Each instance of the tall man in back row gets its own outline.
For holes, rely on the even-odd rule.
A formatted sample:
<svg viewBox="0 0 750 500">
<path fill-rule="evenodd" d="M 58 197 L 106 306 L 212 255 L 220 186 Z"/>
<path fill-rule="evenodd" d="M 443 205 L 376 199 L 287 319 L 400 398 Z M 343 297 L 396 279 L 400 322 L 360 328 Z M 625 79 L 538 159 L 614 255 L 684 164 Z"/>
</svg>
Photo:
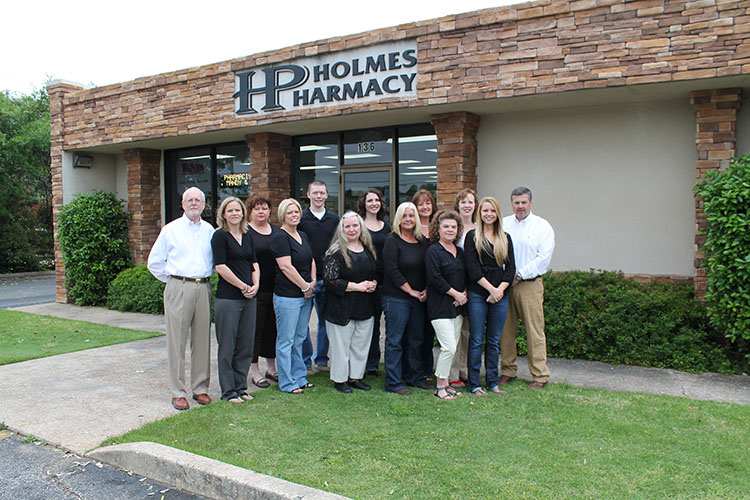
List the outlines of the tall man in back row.
<svg viewBox="0 0 750 500">
<path fill-rule="evenodd" d="M 173 408 L 186 411 L 189 407 L 187 399 L 189 392 L 185 377 L 184 359 L 186 346 L 189 340 L 191 359 L 191 397 L 201 405 L 211 403 L 208 393 L 210 374 L 210 309 L 211 287 L 209 280 L 214 271 L 213 256 L 211 244 L 214 228 L 200 217 L 205 207 L 205 195 L 199 188 L 191 187 L 184 192 L 182 198 L 183 216 L 169 223 L 163 227 L 148 257 L 148 269 L 159 280 L 166 283 L 164 291 L 164 305 L 167 335 L 168 361 L 168 376 Z"/>
<path fill-rule="evenodd" d="M 516 276 L 509 294 L 509 304 L 507 318 L 501 337 L 501 371 L 500 384 L 507 384 L 516 378 L 517 369 L 516 360 L 517 356 L 516 339 L 519 317 L 523 322 L 527 332 L 528 366 L 533 379 L 528 387 L 532 389 L 542 389 L 548 381 L 550 373 L 547 364 L 543 295 L 544 291 L 542 275 L 548 270 L 554 249 L 554 232 L 550 224 L 544 219 L 531 213 L 532 193 L 527 187 L 518 187 L 511 192 L 511 202 L 514 214 L 503 218 L 503 229 L 512 237 L 516 269 Z"/>
<path fill-rule="evenodd" d="M 325 208 L 325 202 L 329 196 L 326 183 L 322 181 L 312 181 L 308 187 L 307 196 L 310 201 L 310 206 L 303 211 L 298 227 L 299 230 L 305 232 L 309 239 L 312 247 L 318 278 L 314 293 L 314 304 L 318 320 L 316 346 L 313 361 L 321 371 L 328 371 L 328 359 L 329 343 L 325 323 L 323 316 L 326 290 L 323 280 L 323 260 L 339 221 L 339 216 Z M 307 355 L 310 353 L 310 348 L 303 345 L 303 356 L 306 366 L 310 367 Z"/>
</svg>

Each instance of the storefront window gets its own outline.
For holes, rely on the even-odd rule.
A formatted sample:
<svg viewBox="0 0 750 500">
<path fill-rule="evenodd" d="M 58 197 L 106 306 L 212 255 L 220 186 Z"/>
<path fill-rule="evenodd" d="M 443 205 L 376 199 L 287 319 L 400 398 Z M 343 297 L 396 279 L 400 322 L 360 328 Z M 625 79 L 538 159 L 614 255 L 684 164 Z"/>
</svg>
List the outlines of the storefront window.
<svg viewBox="0 0 750 500">
<path fill-rule="evenodd" d="M 170 174 L 172 190 L 168 190 L 170 195 L 168 200 L 167 221 L 172 220 L 182 215 L 181 196 L 184 191 L 191 187 L 199 187 L 206 195 L 206 209 L 203 216 L 208 221 L 213 211 L 214 204 L 212 195 L 211 168 L 211 148 L 205 147 L 178 150 L 171 152 L 168 156 L 171 165 Z"/>
<path fill-rule="evenodd" d="M 386 129 L 373 129 L 352 131 L 344 133 L 344 165 L 356 165 L 380 163 L 391 163 L 393 156 L 392 128 Z"/>
<path fill-rule="evenodd" d="M 250 183 L 249 152 L 247 146 L 244 144 L 217 146 L 216 158 L 218 187 L 218 197 L 219 205 L 227 196 L 235 196 L 244 201 L 250 195 Z"/>
<path fill-rule="evenodd" d="M 417 190 L 424 188 L 430 190 L 437 199 L 437 139 L 432 125 L 400 126 L 398 132 L 398 203 L 409 201 Z"/>
<path fill-rule="evenodd" d="M 300 200 L 304 208 L 310 205 L 306 194 L 308 185 L 314 181 L 322 181 L 326 183 L 329 195 L 326 204 L 326 208 L 334 212 L 338 212 L 339 188 L 339 148 L 338 134 L 320 134 L 294 138 L 295 164 L 299 166 L 296 175 L 296 184 L 297 188 L 296 199 Z"/>
</svg>

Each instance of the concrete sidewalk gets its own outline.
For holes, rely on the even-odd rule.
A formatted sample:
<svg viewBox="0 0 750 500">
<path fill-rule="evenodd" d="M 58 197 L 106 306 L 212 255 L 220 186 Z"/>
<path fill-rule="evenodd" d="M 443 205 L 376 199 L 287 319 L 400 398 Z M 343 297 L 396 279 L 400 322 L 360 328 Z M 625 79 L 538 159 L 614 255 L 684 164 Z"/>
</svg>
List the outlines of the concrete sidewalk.
<svg viewBox="0 0 750 500">
<path fill-rule="evenodd" d="M 0 419 L 10 428 L 24 434 L 31 434 L 50 443 L 79 454 L 88 453 L 108 437 L 122 434 L 150 422 L 177 414 L 169 404 L 170 394 L 167 388 L 166 345 L 164 336 L 155 338 L 0 366 Z M 103 461 L 210 498 L 237 496 L 237 492 L 249 487 L 263 498 L 292 498 L 296 495 L 308 498 L 342 498 L 334 495 L 259 474 L 153 443 L 137 443 L 89 453 Z M 550 359 L 551 383 L 566 383 L 576 386 L 661 394 L 732 403 L 750 406 L 750 376 L 734 376 L 714 374 L 693 374 L 669 370 L 631 366 L 615 366 L 593 361 Z M 112 311 L 107 309 L 52 303 L 19 308 L 15 310 L 143 330 L 164 332 L 163 316 Z M 215 400 L 220 398 L 215 351 L 212 357 L 212 383 L 209 394 Z M 525 359 L 519 359 L 519 378 L 530 379 Z M 192 476 L 213 479 L 197 481 L 205 490 L 196 491 L 196 480 L 185 480 Z"/>
</svg>

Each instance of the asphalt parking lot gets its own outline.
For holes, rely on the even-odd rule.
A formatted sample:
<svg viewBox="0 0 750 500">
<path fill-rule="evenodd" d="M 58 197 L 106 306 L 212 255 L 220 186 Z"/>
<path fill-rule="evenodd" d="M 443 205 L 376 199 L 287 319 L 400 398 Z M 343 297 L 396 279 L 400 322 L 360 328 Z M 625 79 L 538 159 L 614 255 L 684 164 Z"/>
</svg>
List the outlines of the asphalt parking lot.
<svg viewBox="0 0 750 500">
<path fill-rule="evenodd" d="M 36 273 L 5 274 L 0 276 L 0 308 L 4 309 L 23 306 L 41 304 L 47 303 L 55 301 L 55 276 L 53 271 Z"/>
</svg>

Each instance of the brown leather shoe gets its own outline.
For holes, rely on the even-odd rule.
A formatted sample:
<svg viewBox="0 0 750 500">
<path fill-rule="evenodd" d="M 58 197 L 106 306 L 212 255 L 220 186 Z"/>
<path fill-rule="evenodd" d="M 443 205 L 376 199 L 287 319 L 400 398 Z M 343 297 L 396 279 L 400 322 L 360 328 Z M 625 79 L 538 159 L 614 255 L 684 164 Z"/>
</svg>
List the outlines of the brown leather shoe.
<svg viewBox="0 0 750 500">
<path fill-rule="evenodd" d="M 542 389 L 545 387 L 546 383 L 547 382 L 532 381 L 528 386 L 529 389 Z"/>
<path fill-rule="evenodd" d="M 193 399 L 199 403 L 200 405 L 204 405 L 208 404 L 212 402 L 212 400 L 208 394 L 204 393 L 200 394 L 193 394 Z"/>
<path fill-rule="evenodd" d="M 389 392 L 395 393 L 401 395 L 408 395 L 412 393 L 412 391 L 404 387 L 401 388 L 396 390 L 388 391 Z"/>
<path fill-rule="evenodd" d="M 172 405 L 176 410 L 181 411 L 188 410 L 190 406 L 186 398 L 182 397 L 178 398 L 172 398 Z"/>
<path fill-rule="evenodd" d="M 499 380 L 499 385 L 504 385 L 508 384 L 517 378 L 516 376 L 512 376 L 502 375 Z"/>
</svg>

